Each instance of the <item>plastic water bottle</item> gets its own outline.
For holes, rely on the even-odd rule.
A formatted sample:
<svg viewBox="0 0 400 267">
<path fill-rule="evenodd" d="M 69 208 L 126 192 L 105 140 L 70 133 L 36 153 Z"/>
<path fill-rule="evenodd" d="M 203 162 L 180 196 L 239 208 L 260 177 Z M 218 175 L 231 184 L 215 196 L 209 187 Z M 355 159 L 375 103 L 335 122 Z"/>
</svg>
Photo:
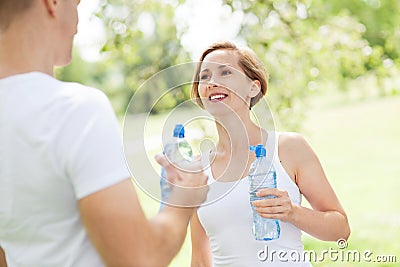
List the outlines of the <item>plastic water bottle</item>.
<svg viewBox="0 0 400 267">
<path fill-rule="evenodd" d="M 272 163 L 266 156 L 266 150 L 262 144 L 255 146 L 250 146 L 250 150 L 255 152 L 256 158 L 251 165 L 249 172 L 249 184 L 250 202 L 261 199 L 266 198 L 273 198 L 277 196 L 256 197 L 256 194 L 259 189 L 264 188 L 277 188 L 276 177 L 276 172 L 273 167 Z M 270 219 L 261 217 L 259 213 L 254 211 L 254 207 L 252 205 L 253 215 L 253 224 L 252 228 L 254 237 L 257 240 L 264 240 L 266 241 L 271 240 L 278 239 L 280 235 L 280 228 L 279 221 L 275 219 Z"/>
<path fill-rule="evenodd" d="M 189 143 L 185 139 L 185 130 L 183 124 L 176 124 L 173 133 L 173 137 L 168 141 L 164 147 L 163 152 L 164 154 L 170 162 L 179 168 L 179 166 L 183 166 L 187 163 L 192 162 L 192 149 Z M 165 204 L 168 200 L 171 194 L 171 188 L 169 183 L 166 178 L 166 173 L 164 167 L 161 170 L 161 178 L 160 183 L 162 202 L 160 208 L 161 210 Z"/>
</svg>

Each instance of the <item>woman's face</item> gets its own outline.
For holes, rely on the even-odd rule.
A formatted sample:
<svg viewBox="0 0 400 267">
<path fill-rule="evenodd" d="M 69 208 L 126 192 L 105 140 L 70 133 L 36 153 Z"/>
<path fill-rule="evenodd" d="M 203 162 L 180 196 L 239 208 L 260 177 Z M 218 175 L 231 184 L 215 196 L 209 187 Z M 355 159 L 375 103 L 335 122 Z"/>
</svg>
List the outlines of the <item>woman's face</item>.
<svg viewBox="0 0 400 267">
<path fill-rule="evenodd" d="M 221 115 L 230 112 L 230 113 L 234 112 L 238 113 L 243 110 L 249 111 L 250 98 L 259 92 L 254 92 L 254 84 L 244 73 L 238 64 L 239 57 L 234 51 L 228 50 L 216 50 L 207 55 L 204 59 L 201 65 L 199 75 L 199 82 L 198 91 L 205 109 L 214 115 Z"/>
</svg>

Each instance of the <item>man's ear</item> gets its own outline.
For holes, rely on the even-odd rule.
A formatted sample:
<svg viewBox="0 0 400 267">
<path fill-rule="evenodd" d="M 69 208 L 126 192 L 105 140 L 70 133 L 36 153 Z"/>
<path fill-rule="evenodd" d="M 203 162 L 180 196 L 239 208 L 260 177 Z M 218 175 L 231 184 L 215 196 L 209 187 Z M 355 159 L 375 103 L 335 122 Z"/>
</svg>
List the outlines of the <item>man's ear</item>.
<svg viewBox="0 0 400 267">
<path fill-rule="evenodd" d="M 43 0 L 47 9 L 48 12 L 50 16 L 55 17 L 57 12 L 56 13 L 57 9 L 58 1 L 61 1 L 59 0 Z"/>
<path fill-rule="evenodd" d="M 254 80 L 253 82 L 252 80 L 251 90 L 250 88 L 249 96 L 252 98 L 258 95 L 261 90 L 261 82 L 260 84 L 259 80 Z"/>
</svg>

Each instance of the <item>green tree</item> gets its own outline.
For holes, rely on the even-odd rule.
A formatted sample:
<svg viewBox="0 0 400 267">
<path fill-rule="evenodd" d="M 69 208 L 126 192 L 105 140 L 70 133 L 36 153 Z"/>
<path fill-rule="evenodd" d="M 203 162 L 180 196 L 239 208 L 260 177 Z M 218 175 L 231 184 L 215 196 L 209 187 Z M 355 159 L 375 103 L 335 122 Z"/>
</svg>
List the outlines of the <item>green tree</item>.
<svg viewBox="0 0 400 267">
<path fill-rule="evenodd" d="M 154 0 L 136 1 L 107 0 L 102 2 L 102 8 L 99 14 L 103 21 L 107 31 L 108 41 L 102 51 L 108 54 L 107 64 L 112 70 L 108 78 L 112 80 L 115 75 L 122 77 L 115 86 L 118 92 L 114 97 L 120 99 L 121 108 L 125 109 L 131 97 L 143 83 L 153 75 L 169 67 L 189 60 L 189 55 L 181 46 L 174 22 L 174 9 L 177 4 Z M 168 84 L 157 84 L 150 90 L 146 90 L 142 95 L 142 101 L 135 103 L 135 105 L 142 105 L 142 108 L 136 107 L 135 110 L 146 111 L 168 88 Z M 184 95 L 166 95 L 168 106 L 158 106 L 154 108 L 153 112 L 159 112 L 166 108 L 173 106 L 188 98 L 188 94 Z"/>
<path fill-rule="evenodd" d="M 370 43 L 364 37 L 365 27 L 356 16 L 345 10 L 338 8 L 335 13 L 326 1 L 310 1 L 306 0 L 298 1 L 287 0 L 271 1 L 237 0 L 228 0 L 224 2 L 234 10 L 243 12 L 243 20 L 240 33 L 262 58 L 270 73 L 270 100 L 271 105 L 286 128 L 293 129 L 299 128 L 302 122 L 304 108 L 307 104 L 307 96 L 315 92 L 322 92 L 330 88 L 346 91 L 348 87 L 347 81 L 352 80 L 366 74 L 369 57 L 365 52 Z"/>
<path fill-rule="evenodd" d="M 400 31 L 398 27 L 400 18 L 396 13 L 400 7 L 400 2 L 396 0 L 351 0 L 347 1 L 299 0 L 223 0 L 221 8 L 228 7 L 242 15 L 241 29 L 238 35 L 252 47 L 264 63 L 270 75 L 268 98 L 275 113 L 286 129 L 298 129 L 301 125 L 309 95 L 331 91 L 341 91 L 345 96 L 354 95 L 365 97 L 371 95 L 386 95 L 400 92 L 398 77 L 400 77 Z M 66 80 L 81 81 L 104 90 L 111 99 L 114 106 L 119 114 L 123 114 L 132 96 L 145 81 L 155 74 L 171 66 L 190 61 L 189 55 L 181 45 L 180 38 L 189 29 L 185 28 L 178 35 L 174 19 L 174 10 L 186 1 L 181 0 L 132 0 L 102 0 L 98 15 L 104 23 L 108 40 L 102 51 L 105 56 L 101 61 L 94 63 L 87 63 L 79 59 L 79 55 L 75 55 L 75 61 L 67 68 L 58 70 L 59 77 Z M 171 81 L 165 80 L 153 84 L 141 94 L 141 100 L 135 103 L 137 111 L 147 111 L 152 104 L 171 87 L 174 77 L 170 77 Z M 165 95 L 162 103 L 154 107 L 153 112 L 157 113 L 175 106 L 190 97 L 186 89 L 180 92 Z"/>
</svg>

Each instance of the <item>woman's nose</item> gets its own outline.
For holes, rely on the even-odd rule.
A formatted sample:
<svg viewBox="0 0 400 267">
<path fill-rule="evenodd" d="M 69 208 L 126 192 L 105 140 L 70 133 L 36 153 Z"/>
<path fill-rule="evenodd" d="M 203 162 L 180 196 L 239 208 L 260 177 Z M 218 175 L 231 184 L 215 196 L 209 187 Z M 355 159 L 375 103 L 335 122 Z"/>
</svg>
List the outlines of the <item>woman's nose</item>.
<svg viewBox="0 0 400 267">
<path fill-rule="evenodd" d="M 218 87 L 218 83 L 212 78 L 207 82 L 207 88 Z"/>
</svg>

